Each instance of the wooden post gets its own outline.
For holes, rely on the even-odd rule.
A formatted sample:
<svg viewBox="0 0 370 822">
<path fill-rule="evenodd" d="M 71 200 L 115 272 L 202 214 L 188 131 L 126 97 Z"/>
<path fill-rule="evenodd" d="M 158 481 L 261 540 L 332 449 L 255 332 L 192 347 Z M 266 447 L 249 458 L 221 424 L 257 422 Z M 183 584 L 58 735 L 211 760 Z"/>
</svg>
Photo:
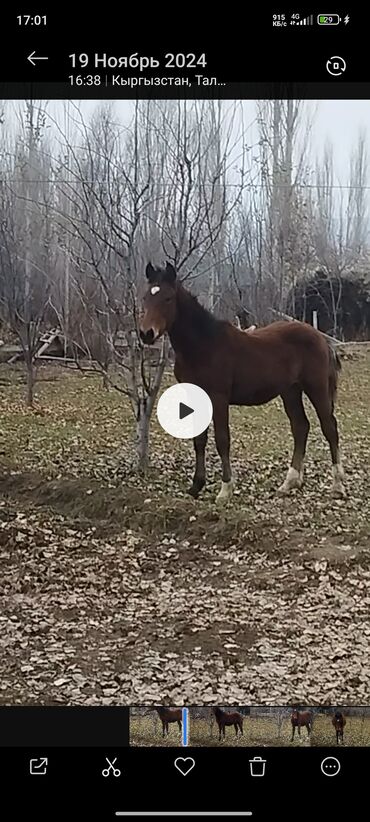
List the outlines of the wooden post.
<svg viewBox="0 0 370 822">
<path fill-rule="evenodd" d="M 318 312 L 315 310 L 313 310 L 312 315 L 312 323 L 314 328 L 317 329 L 318 327 Z"/>
</svg>

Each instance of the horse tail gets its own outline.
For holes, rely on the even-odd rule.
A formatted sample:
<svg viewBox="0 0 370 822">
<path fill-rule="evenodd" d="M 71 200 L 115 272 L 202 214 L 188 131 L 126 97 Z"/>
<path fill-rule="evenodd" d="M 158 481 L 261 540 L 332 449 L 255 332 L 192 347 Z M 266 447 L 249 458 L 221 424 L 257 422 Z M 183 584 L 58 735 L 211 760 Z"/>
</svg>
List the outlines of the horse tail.
<svg viewBox="0 0 370 822">
<path fill-rule="evenodd" d="M 333 341 L 326 337 L 329 351 L 329 393 L 333 406 L 334 406 L 336 399 L 337 390 L 339 373 L 340 373 L 342 367 L 340 357 L 336 345 Z"/>
</svg>

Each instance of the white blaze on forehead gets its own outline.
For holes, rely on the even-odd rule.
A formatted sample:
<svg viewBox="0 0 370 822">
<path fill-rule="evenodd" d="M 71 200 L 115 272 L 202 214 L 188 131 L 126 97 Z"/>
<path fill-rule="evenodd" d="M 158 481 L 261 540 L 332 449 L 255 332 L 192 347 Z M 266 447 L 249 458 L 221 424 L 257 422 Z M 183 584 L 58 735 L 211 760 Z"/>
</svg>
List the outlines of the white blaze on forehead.
<svg viewBox="0 0 370 822">
<path fill-rule="evenodd" d="M 160 291 L 160 287 L 158 286 L 153 286 L 150 291 L 151 291 L 151 294 L 154 295 Z"/>
</svg>

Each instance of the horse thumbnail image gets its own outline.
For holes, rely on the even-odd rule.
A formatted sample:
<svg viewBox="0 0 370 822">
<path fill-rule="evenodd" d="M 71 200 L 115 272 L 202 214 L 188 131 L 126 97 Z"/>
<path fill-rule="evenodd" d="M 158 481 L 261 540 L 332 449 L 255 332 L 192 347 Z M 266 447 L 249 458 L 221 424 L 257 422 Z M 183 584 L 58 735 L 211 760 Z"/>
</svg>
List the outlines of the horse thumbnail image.
<svg viewBox="0 0 370 822">
<path fill-rule="evenodd" d="M 130 708 L 130 745 L 148 747 L 154 746 L 177 747 L 182 745 L 182 708 L 170 707 L 140 707 Z"/>
<path fill-rule="evenodd" d="M 187 710 L 188 724 L 187 745 L 191 746 L 236 745 L 248 745 L 244 738 L 244 724 L 249 708 L 227 708 L 189 707 Z M 182 746 L 184 741 L 183 736 L 183 708 L 167 707 L 159 707 L 151 708 L 137 707 L 130 709 L 130 744 L 134 746 Z"/>
<path fill-rule="evenodd" d="M 290 746 L 305 747 L 310 746 L 311 731 L 313 726 L 313 710 L 307 708 L 285 707 L 243 707 L 191 708 L 192 714 L 190 724 L 190 738 L 192 746 L 202 746 L 214 747 L 221 746 L 246 747 L 281 747 Z"/>
<path fill-rule="evenodd" d="M 304 747 L 310 745 L 310 737 L 313 724 L 313 713 L 311 709 L 301 709 L 289 707 L 265 708 L 244 707 L 194 707 L 190 709 L 189 733 L 191 746 L 198 746 L 217 747 L 221 746 L 244 747 L 277 747 L 294 745 Z"/>
<path fill-rule="evenodd" d="M 366 747 L 370 746 L 370 708 L 364 707 L 349 706 L 347 707 L 334 707 L 317 709 L 311 739 L 311 746 L 329 746 Z"/>
</svg>

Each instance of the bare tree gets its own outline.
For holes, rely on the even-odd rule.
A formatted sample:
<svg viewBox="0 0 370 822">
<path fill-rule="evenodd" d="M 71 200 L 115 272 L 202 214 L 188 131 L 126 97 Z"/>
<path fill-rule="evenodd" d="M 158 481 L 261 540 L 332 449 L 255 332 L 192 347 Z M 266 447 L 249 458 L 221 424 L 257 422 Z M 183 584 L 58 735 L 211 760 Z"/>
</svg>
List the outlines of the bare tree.
<svg viewBox="0 0 370 822">
<path fill-rule="evenodd" d="M 19 339 L 27 369 L 27 404 L 32 406 L 35 376 L 34 359 L 48 303 L 50 288 L 50 276 L 53 265 L 52 223 L 50 218 L 51 190 L 49 185 L 50 167 L 43 152 L 42 141 L 45 124 L 45 110 L 33 101 L 25 102 L 25 112 L 20 118 L 20 126 L 15 143 L 3 159 L 3 172 L 0 187 L 0 310 L 2 320 Z"/>
<path fill-rule="evenodd" d="M 113 111 L 105 107 L 87 124 L 76 109 L 76 117 L 79 147 L 62 137 L 69 160 L 64 166 L 63 195 L 59 197 L 58 216 L 60 226 L 69 225 L 71 258 L 76 247 L 76 263 L 73 284 L 83 305 L 84 324 L 88 320 L 95 333 L 88 345 L 90 355 L 99 361 L 101 369 L 106 373 L 108 367 L 97 350 L 103 340 L 119 373 L 120 381 L 115 370 L 111 383 L 128 396 L 135 416 L 137 466 L 143 473 L 147 469 L 150 420 L 167 359 L 167 344 L 164 340 L 156 358 L 141 345 L 138 332 L 138 318 L 145 261 L 163 256 L 172 259 L 181 275 L 214 263 L 213 251 L 240 196 L 244 182 L 240 180 L 232 197 L 226 198 L 226 171 L 231 148 L 230 130 L 223 141 L 220 105 L 214 120 L 215 109 L 205 105 L 166 102 L 162 104 L 152 103 L 136 103 L 131 127 L 126 134 L 114 121 Z M 217 247 L 217 258 L 221 265 L 221 246 Z"/>
<path fill-rule="evenodd" d="M 315 230 L 314 239 L 318 265 L 328 279 L 330 300 L 330 305 L 326 307 L 333 318 L 332 334 L 337 337 L 340 333 L 338 326 L 338 313 L 342 295 L 342 276 L 351 272 L 355 266 L 361 267 L 365 253 L 365 243 L 367 232 L 367 200 L 366 187 L 368 170 L 366 148 L 364 135 L 360 132 L 356 149 L 352 153 L 350 164 L 349 183 L 348 187 L 342 186 L 335 176 L 333 150 L 330 144 L 326 145 L 321 163 L 317 163 L 317 191 L 314 226 Z"/>
</svg>

